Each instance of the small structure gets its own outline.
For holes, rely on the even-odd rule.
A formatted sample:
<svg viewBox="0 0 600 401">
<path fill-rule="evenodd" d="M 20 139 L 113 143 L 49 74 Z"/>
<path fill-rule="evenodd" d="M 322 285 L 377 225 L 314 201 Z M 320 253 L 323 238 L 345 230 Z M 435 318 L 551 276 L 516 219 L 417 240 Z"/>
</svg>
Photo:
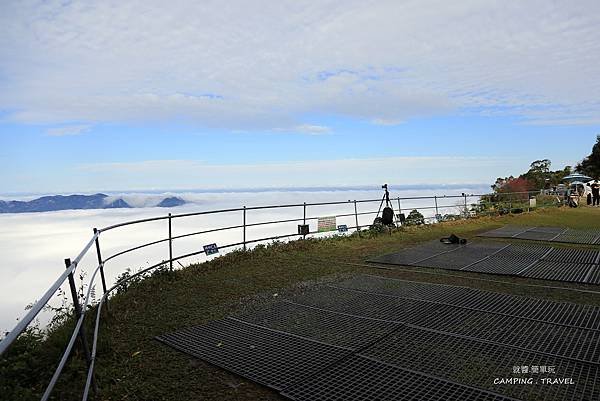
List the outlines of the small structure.
<svg viewBox="0 0 600 401">
<path fill-rule="evenodd" d="M 591 177 L 578 173 L 574 173 L 562 178 L 568 185 L 568 189 L 566 194 L 569 205 L 573 207 L 577 207 L 582 201 L 586 203 L 588 197 L 591 196 L 591 190 L 590 183 L 594 181 Z"/>
<path fill-rule="evenodd" d="M 567 183 L 580 182 L 588 182 L 594 179 L 591 177 L 578 173 L 574 173 L 569 175 L 568 175 L 563 178 L 563 181 L 566 181 Z"/>
</svg>

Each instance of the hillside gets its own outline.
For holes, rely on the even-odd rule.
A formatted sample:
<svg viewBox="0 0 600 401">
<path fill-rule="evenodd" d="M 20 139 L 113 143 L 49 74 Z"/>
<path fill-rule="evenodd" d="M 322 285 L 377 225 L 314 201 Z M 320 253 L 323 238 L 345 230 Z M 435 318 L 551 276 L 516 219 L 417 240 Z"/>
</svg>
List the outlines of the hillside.
<svg viewBox="0 0 600 401">
<path fill-rule="evenodd" d="M 59 195 L 45 196 L 28 201 L 13 200 L 7 201 L 0 200 L 0 213 L 17 213 L 42 212 L 66 210 L 99 209 L 132 208 L 133 206 L 121 198 L 114 199 L 108 195 L 101 193 L 91 195 Z M 169 208 L 184 205 L 186 201 L 178 197 L 166 197 L 155 206 Z"/>
<path fill-rule="evenodd" d="M 549 284 L 542 281 L 420 268 L 409 268 L 391 271 L 372 268 L 362 263 L 366 257 L 388 252 L 420 242 L 454 233 L 465 237 L 506 224 L 533 225 L 556 225 L 575 228 L 598 228 L 600 210 L 588 208 L 572 209 L 544 209 L 529 214 L 444 223 L 425 227 L 413 227 L 382 234 L 363 232 L 361 237 L 356 235 L 319 240 L 309 240 L 260 246 L 249 252 L 233 252 L 206 263 L 189 266 L 171 273 L 162 270 L 120 292 L 110 300 L 110 313 L 105 315 L 101 327 L 96 376 L 102 400 L 214 400 L 233 399 L 237 400 L 280 399 L 278 395 L 262 387 L 203 362 L 173 351 L 154 340 L 155 336 L 181 328 L 200 324 L 255 305 L 287 292 L 300 292 L 318 282 L 360 273 L 380 275 L 418 281 L 459 285 L 507 293 L 589 304 L 600 305 L 600 295 L 527 286 L 522 284 Z M 37 399 L 64 347 L 65 336 L 71 322 L 67 321 L 55 328 L 48 341 L 21 341 L 18 345 L 1 364 L 0 394 L 10 397 L 8 390 L 18 381 L 24 387 L 12 395 L 24 399 Z M 84 382 L 85 363 L 79 350 L 54 393 L 64 400 L 78 399 Z M 26 349 L 36 362 L 28 365 L 15 354 Z M 560 283 L 561 287 L 586 288 L 590 286 Z M 32 369 L 36 375 L 26 374 L 27 369 Z"/>
</svg>

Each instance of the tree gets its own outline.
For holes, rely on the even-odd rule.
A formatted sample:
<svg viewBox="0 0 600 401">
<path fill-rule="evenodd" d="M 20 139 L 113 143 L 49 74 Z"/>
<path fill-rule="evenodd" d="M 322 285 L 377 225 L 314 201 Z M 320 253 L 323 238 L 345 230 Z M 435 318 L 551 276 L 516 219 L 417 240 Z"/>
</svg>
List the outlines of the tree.
<svg viewBox="0 0 600 401">
<path fill-rule="evenodd" d="M 405 223 L 407 225 L 421 225 L 425 224 L 425 221 L 424 217 L 418 210 L 414 209 L 409 214 L 406 218 Z"/>
<path fill-rule="evenodd" d="M 504 184 L 500 189 L 496 191 L 499 194 L 517 193 L 519 194 L 509 196 L 512 199 L 529 199 L 529 192 L 535 189 L 535 184 L 522 176 L 517 178 L 513 178 L 504 183 Z M 501 197 L 502 200 L 507 197 Z"/>
<path fill-rule="evenodd" d="M 594 178 L 600 177 L 600 135 L 597 135 L 597 139 L 595 144 L 592 149 L 592 153 L 581 161 L 576 167 L 576 171 Z"/>
<path fill-rule="evenodd" d="M 550 173 L 550 185 L 555 186 L 561 183 L 566 176 L 571 174 L 572 172 L 572 167 L 570 166 L 564 166 L 566 167 L 562 170 L 557 170 L 553 172 Z"/>
<path fill-rule="evenodd" d="M 539 189 L 544 188 L 550 180 L 551 172 L 550 173 L 551 161 L 548 159 L 544 159 L 540 160 L 537 160 L 531 163 L 528 171 L 520 176 L 520 177 L 525 179 L 532 183 L 534 188 Z"/>
<path fill-rule="evenodd" d="M 541 159 L 531 163 L 528 171 L 516 178 L 512 176 L 503 178 L 499 177 L 491 187 L 495 193 L 522 192 L 551 188 L 556 186 L 562 182 L 564 177 L 571 174 L 572 170 L 571 166 L 566 166 L 561 170 L 551 171 L 551 161 L 548 159 Z"/>
<path fill-rule="evenodd" d="M 550 171 L 551 161 L 548 159 L 544 159 L 542 160 L 537 160 L 531 163 L 529 172 L 532 172 L 541 174 L 545 174 L 549 172 Z"/>
<path fill-rule="evenodd" d="M 512 175 L 509 177 L 503 177 L 505 178 L 498 177 L 495 182 L 491 187 L 495 192 L 499 192 L 506 183 L 512 180 L 514 180 L 514 177 Z"/>
</svg>

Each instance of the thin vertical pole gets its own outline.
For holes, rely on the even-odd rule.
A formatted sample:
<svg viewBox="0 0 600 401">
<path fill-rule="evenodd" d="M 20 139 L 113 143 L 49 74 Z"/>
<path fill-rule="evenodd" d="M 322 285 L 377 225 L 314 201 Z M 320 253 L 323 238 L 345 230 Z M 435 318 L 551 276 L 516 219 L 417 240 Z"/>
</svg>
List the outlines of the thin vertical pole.
<svg viewBox="0 0 600 401">
<path fill-rule="evenodd" d="M 107 287 L 106 284 L 102 258 L 100 246 L 99 241 L 99 236 L 96 236 L 95 243 L 97 254 L 97 258 L 100 269 L 101 279 L 104 295 L 107 291 Z M 93 228 L 93 232 L 95 236 L 98 232 L 97 228 Z"/>
<path fill-rule="evenodd" d="M 439 211 L 438 207 L 437 196 L 434 196 L 435 207 L 436 213 L 436 221 L 437 219 L 438 214 L 439 216 Z"/>
<path fill-rule="evenodd" d="M 173 271 L 173 258 L 172 237 L 172 216 L 170 212 L 168 215 L 168 224 L 169 244 L 169 257 L 170 271 Z"/>
<path fill-rule="evenodd" d="M 303 205 L 303 224 L 305 227 L 306 223 L 306 202 L 304 202 Z M 304 240 L 306 238 L 306 234 L 304 234 L 303 237 Z"/>
<path fill-rule="evenodd" d="M 246 247 L 246 206 L 243 206 L 243 249 L 245 252 L 247 248 Z"/>
<path fill-rule="evenodd" d="M 400 198 L 399 196 L 397 199 L 399 211 L 399 215 L 403 214 L 402 213 L 402 210 Z M 401 221 L 400 224 L 401 225 L 402 225 Z"/>
<path fill-rule="evenodd" d="M 105 278 L 104 267 L 103 258 L 102 260 L 101 250 L 99 242 L 99 236 L 96 236 L 95 243 L 97 254 L 97 258 L 100 270 L 102 287 L 103 289 L 103 294 L 107 294 L 107 288 Z M 108 303 L 108 298 L 107 296 L 105 303 L 107 312 L 110 312 L 109 301 Z M 98 232 L 97 228 L 92 228 L 95 236 Z"/>
<path fill-rule="evenodd" d="M 72 271 L 68 276 L 69 285 L 73 301 L 76 317 L 78 320 L 81 316 L 82 312 L 78 297 L 75 283 Z M 89 367 L 91 363 L 91 357 L 86 338 L 84 332 L 84 327 L 83 323 L 80 327 L 78 335 L 82 344 L 83 349 L 85 357 Z M 71 265 L 71 259 L 68 258 L 64 260 L 66 269 L 68 269 Z"/>
<path fill-rule="evenodd" d="M 469 217 L 468 214 L 467 200 L 467 196 L 466 193 L 463 193 L 464 199 L 464 207 L 465 219 Z"/>
<path fill-rule="evenodd" d="M 360 230 L 358 219 L 357 206 L 357 202 L 358 201 L 354 200 L 354 205 L 355 217 L 356 229 L 360 238 L 360 235 L 361 237 Z"/>
</svg>

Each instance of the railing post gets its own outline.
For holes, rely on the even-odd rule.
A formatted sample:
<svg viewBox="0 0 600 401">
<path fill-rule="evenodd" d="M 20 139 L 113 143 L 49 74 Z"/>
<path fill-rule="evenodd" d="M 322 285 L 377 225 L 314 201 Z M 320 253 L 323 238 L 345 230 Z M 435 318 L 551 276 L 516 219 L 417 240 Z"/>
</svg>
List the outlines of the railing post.
<svg viewBox="0 0 600 401">
<path fill-rule="evenodd" d="M 68 276 L 69 285 L 73 301 L 73 303 L 77 320 L 81 317 L 82 313 L 81 305 L 80 305 L 75 283 L 72 271 Z M 84 325 L 82 324 L 78 333 L 83 349 L 85 357 L 89 367 L 91 363 L 91 357 L 84 331 Z M 71 265 L 71 258 L 64 259 L 66 269 L 69 269 Z"/>
<path fill-rule="evenodd" d="M 93 232 L 96 237 L 95 242 L 96 250 L 97 254 L 97 258 L 100 270 L 101 279 L 103 291 L 104 295 L 107 291 L 107 288 L 106 283 L 102 257 L 101 252 L 99 241 L 99 236 L 97 235 L 98 231 L 97 228 L 93 228 Z"/>
<path fill-rule="evenodd" d="M 104 265 L 101 253 L 101 250 L 99 242 L 99 237 L 97 228 L 93 228 L 94 235 L 96 236 L 95 243 L 97 255 L 97 258 L 99 266 L 103 291 L 103 294 L 106 294 L 107 290 L 104 269 Z M 106 306 L 106 312 L 110 312 L 108 297 L 107 297 L 105 302 Z"/>
<path fill-rule="evenodd" d="M 173 258 L 172 237 L 172 216 L 170 212 L 168 215 L 168 225 L 169 245 L 169 260 L 170 270 L 172 273 L 173 269 Z"/>
<path fill-rule="evenodd" d="M 306 202 L 304 202 L 303 205 L 303 225 L 306 225 Z M 304 234 L 303 237 L 304 240 L 306 238 L 306 234 Z"/>
<path fill-rule="evenodd" d="M 399 210 L 398 215 L 401 215 L 402 213 L 402 209 L 401 204 L 400 197 L 398 197 L 397 200 Z M 400 221 L 399 217 L 397 220 L 398 221 Z M 402 225 L 402 223 L 399 224 Z"/>
<path fill-rule="evenodd" d="M 243 206 L 243 249 L 245 252 L 247 248 L 246 247 L 246 206 Z"/>
<path fill-rule="evenodd" d="M 469 217 L 468 212 L 467 200 L 467 196 L 466 193 L 463 193 L 464 199 L 464 209 L 465 219 L 467 219 Z"/>
<path fill-rule="evenodd" d="M 436 214 L 436 222 L 438 219 L 439 211 L 438 206 L 437 197 L 438 196 L 434 195 L 435 208 Z"/>
<path fill-rule="evenodd" d="M 358 219 L 357 206 L 357 202 L 358 201 L 354 200 L 354 205 L 355 217 L 356 229 L 358 233 L 359 237 L 361 236 L 359 224 Z"/>
</svg>

